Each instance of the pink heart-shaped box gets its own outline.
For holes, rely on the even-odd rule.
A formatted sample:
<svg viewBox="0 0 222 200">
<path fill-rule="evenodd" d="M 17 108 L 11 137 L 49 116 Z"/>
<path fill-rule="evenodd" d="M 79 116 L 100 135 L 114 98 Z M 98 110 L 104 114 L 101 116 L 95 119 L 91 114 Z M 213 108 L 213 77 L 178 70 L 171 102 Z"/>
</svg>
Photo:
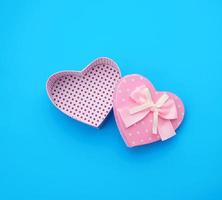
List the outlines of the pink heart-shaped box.
<svg viewBox="0 0 222 200">
<path fill-rule="evenodd" d="M 159 133 L 153 134 L 152 130 L 153 124 L 153 113 L 151 112 L 147 115 L 141 120 L 131 126 L 127 127 L 126 126 L 123 121 L 120 114 L 120 109 L 126 106 L 130 106 L 135 104 L 130 96 L 134 90 L 138 88 L 142 85 L 149 89 L 151 95 L 153 100 L 156 101 L 164 94 L 167 94 L 169 98 L 174 101 L 175 108 L 177 111 L 177 119 L 171 120 L 170 121 L 174 130 L 176 130 L 183 120 L 184 116 L 184 106 L 181 100 L 177 96 L 172 93 L 168 92 L 157 92 L 149 80 L 139 75 L 129 75 L 122 78 L 116 86 L 113 98 L 114 98 L 113 104 L 113 108 L 116 122 L 122 136 L 125 142 L 129 147 L 138 146 L 155 142 L 161 139 Z M 173 133 L 171 136 L 175 135 Z M 158 122 L 161 123 L 161 121 Z"/>
<path fill-rule="evenodd" d="M 111 110 L 113 106 L 112 102 L 113 98 L 114 89 L 119 80 L 121 76 L 119 68 L 116 63 L 112 59 L 102 57 L 95 60 L 86 67 L 81 71 L 62 71 L 54 74 L 48 79 L 46 87 L 48 96 L 54 105 L 60 110 L 67 115 L 81 122 L 85 123 L 94 127 L 99 127 L 105 119 Z"/>
</svg>

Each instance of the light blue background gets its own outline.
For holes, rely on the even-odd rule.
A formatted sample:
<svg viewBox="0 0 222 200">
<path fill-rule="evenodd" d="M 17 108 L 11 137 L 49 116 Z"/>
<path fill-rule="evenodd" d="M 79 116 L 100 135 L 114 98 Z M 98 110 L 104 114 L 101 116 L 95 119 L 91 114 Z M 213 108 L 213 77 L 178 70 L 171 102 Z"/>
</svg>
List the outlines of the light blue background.
<svg viewBox="0 0 222 200">
<path fill-rule="evenodd" d="M 222 4 L 221 0 L 151 1 L 98 1 L 53 1 L 14 1 L 0 0 L 0 90 L 0 200 L 20 199 L 24 200 L 45 199 L 128 199 L 162 199 L 166 200 L 209 199 L 222 199 L 222 116 Z M 46 94 L 45 85 L 48 76 L 57 71 L 67 69 L 81 69 L 94 59 L 101 56 L 112 57 L 119 65 L 123 74 L 139 73 L 149 78 L 159 90 L 168 90 L 174 92 L 183 99 L 187 113 L 183 124 L 177 132 L 177 136 L 168 141 L 131 149 L 126 147 L 118 132 L 112 113 L 99 131 L 71 119 L 53 107 Z"/>
</svg>

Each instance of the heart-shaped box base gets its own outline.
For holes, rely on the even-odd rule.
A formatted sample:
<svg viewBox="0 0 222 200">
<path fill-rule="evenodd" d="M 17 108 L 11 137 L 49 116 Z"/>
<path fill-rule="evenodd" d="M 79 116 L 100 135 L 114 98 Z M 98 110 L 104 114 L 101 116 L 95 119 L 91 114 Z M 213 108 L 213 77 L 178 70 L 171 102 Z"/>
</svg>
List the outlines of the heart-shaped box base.
<svg viewBox="0 0 222 200">
<path fill-rule="evenodd" d="M 111 110 L 113 105 L 112 103 L 114 90 L 115 87 L 121 77 L 119 68 L 116 63 L 112 60 L 108 58 L 98 58 L 81 71 L 63 71 L 52 75 L 48 80 L 46 86 L 48 95 L 53 104 L 60 110 L 67 115 L 81 122 L 85 123 L 94 127 L 99 127 L 105 119 Z"/>
<path fill-rule="evenodd" d="M 122 107 L 131 105 L 134 103 L 130 97 L 131 92 L 142 85 L 146 86 L 150 91 L 152 97 L 156 102 L 163 94 L 167 94 L 170 98 L 174 100 L 176 107 L 178 115 L 177 119 L 171 120 L 172 125 L 175 131 L 183 120 L 184 116 L 184 106 L 181 100 L 177 96 L 172 93 L 168 92 L 157 92 L 149 80 L 139 75 L 129 75 L 124 77 L 123 77 L 117 85 L 114 94 L 114 101 L 113 106 L 115 118 L 117 124 L 121 134 L 127 146 L 131 147 L 138 146 L 155 142 L 161 139 L 159 134 L 153 134 L 152 130 L 153 124 L 153 113 L 148 114 L 147 116 L 133 125 L 127 128 L 126 127 L 120 115 L 119 110 Z"/>
</svg>

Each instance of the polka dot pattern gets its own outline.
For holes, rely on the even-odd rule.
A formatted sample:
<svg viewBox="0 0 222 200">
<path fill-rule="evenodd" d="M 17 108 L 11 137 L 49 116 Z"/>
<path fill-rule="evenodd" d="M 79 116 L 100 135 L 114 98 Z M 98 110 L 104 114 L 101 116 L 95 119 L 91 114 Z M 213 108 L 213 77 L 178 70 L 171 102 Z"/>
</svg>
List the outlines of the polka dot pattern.
<svg viewBox="0 0 222 200">
<path fill-rule="evenodd" d="M 121 78 L 119 69 L 115 63 L 110 60 L 104 59 L 105 60 L 100 60 L 91 64 L 84 70 L 82 72 L 70 71 L 59 73 L 53 76 L 50 80 L 48 91 L 50 98 L 53 102 L 56 107 L 69 116 L 82 122 L 88 124 L 92 126 L 97 127 L 101 124 L 108 114 L 112 108 L 112 104 L 114 89 L 116 84 L 119 80 Z"/>
<path fill-rule="evenodd" d="M 156 91 L 151 82 L 139 75 L 129 75 L 122 78 L 120 82 L 117 84 L 116 89 L 114 93 L 114 113 L 117 124 L 121 134 L 125 142 L 129 147 L 138 146 L 155 142 L 161 139 L 158 133 L 154 135 L 152 131 L 153 121 L 153 113 L 151 112 L 145 117 L 142 120 L 127 128 L 126 129 L 121 119 L 119 114 L 118 109 L 128 106 L 135 106 L 135 103 L 130 97 L 131 92 L 142 85 L 144 85 L 150 89 L 152 96 L 153 101 L 156 102 L 159 98 L 164 92 L 160 92 Z M 183 120 L 184 116 L 184 107 L 182 102 L 177 96 L 170 92 L 166 92 L 170 98 L 174 100 L 177 106 L 178 118 L 174 120 L 171 120 L 171 122 L 175 130 L 176 130 Z M 159 122 L 164 119 L 159 118 Z"/>
</svg>

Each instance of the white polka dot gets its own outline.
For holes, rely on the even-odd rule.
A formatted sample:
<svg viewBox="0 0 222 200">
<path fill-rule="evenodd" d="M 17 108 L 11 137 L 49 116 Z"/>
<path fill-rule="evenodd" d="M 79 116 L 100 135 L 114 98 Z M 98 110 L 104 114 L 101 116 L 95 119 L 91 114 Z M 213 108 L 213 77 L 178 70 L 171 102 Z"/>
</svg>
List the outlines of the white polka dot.
<svg viewBox="0 0 222 200">
<path fill-rule="evenodd" d="M 127 134 L 130 136 L 132 136 L 132 133 Z"/>
<path fill-rule="evenodd" d="M 122 93 L 122 91 L 120 90 L 117 91 L 120 93 Z"/>
<path fill-rule="evenodd" d="M 144 121 L 140 122 L 144 125 L 146 123 Z"/>
<path fill-rule="evenodd" d="M 151 124 L 153 121 L 152 119 L 149 120 Z"/>
<path fill-rule="evenodd" d="M 148 137 L 148 140 L 152 140 L 152 138 L 150 137 Z"/>
<path fill-rule="evenodd" d="M 132 79 L 132 82 L 135 82 L 135 79 Z"/>
<path fill-rule="evenodd" d="M 139 135 L 140 133 L 140 131 L 135 132 Z"/>
<path fill-rule="evenodd" d="M 140 76 L 140 80 L 143 80 L 145 78 L 141 77 Z"/>
<path fill-rule="evenodd" d="M 135 145 L 136 144 L 135 141 L 132 141 L 132 144 Z"/>
<path fill-rule="evenodd" d="M 142 143 L 145 141 L 142 139 L 139 141 Z"/>
</svg>

